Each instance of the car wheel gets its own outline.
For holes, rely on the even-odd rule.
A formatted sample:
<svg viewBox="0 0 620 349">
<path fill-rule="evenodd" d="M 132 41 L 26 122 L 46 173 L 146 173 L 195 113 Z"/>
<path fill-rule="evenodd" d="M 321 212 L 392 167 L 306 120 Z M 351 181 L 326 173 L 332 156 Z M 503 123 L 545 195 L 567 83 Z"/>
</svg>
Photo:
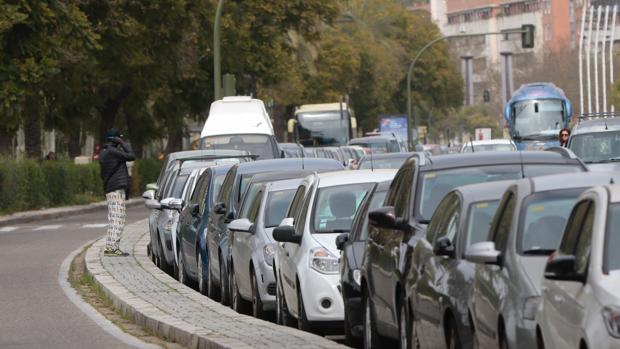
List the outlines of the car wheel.
<svg viewBox="0 0 620 349">
<path fill-rule="evenodd" d="M 277 306 L 276 320 L 278 324 L 290 327 L 294 327 L 296 325 L 293 319 L 288 310 L 281 286 L 277 282 L 276 293 L 276 308 Z"/>
<path fill-rule="evenodd" d="M 345 308 L 344 322 L 345 338 L 345 342 L 348 346 L 353 347 L 359 347 L 360 342 L 359 338 L 354 337 L 352 332 L 352 328 L 347 310 Z"/>
<path fill-rule="evenodd" d="M 241 314 L 247 314 L 249 313 L 248 309 L 248 305 L 246 301 L 240 296 L 239 291 L 234 272 L 234 264 L 230 264 L 230 274 L 229 279 L 231 286 L 231 307 L 237 312 Z"/>
<path fill-rule="evenodd" d="M 160 240 L 159 247 L 158 255 L 159 265 L 160 269 L 165 272 L 171 274 L 169 273 L 173 272 L 172 268 L 167 262 L 164 254 L 162 244 Z"/>
<path fill-rule="evenodd" d="M 265 313 L 263 309 L 263 304 L 260 295 L 259 291 L 256 276 L 253 270 L 251 274 L 252 290 L 252 315 L 257 318 L 261 319 L 265 319 Z"/>
<path fill-rule="evenodd" d="M 198 279 L 198 288 L 200 293 L 204 295 L 206 295 L 208 291 L 208 280 L 204 275 L 204 268 L 202 258 L 200 251 L 197 251 L 198 257 L 197 273 Z"/>
<path fill-rule="evenodd" d="M 536 333 L 537 349 L 544 349 L 544 340 L 543 340 L 541 332 L 539 328 L 537 328 Z"/>
<path fill-rule="evenodd" d="M 372 313 L 371 305 L 371 301 L 368 296 L 366 292 L 364 292 L 363 297 L 363 314 L 364 326 L 363 347 L 364 349 L 379 348 L 381 347 L 381 342 L 379 336 L 374 327 L 374 317 Z"/>
<path fill-rule="evenodd" d="M 177 273 L 177 277 L 179 282 L 185 285 L 187 285 L 187 277 L 185 273 L 185 268 L 183 254 L 179 251 L 178 262 Z"/>
<path fill-rule="evenodd" d="M 451 316 L 450 317 L 446 329 L 445 338 L 446 336 L 446 344 L 448 349 L 461 349 L 462 347 L 460 339 L 458 332 L 456 320 Z"/>
<path fill-rule="evenodd" d="M 211 266 L 207 267 L 207 274 L 208 272 L 207 279 L 208 279 L 207 286 L 207 291 L 208 297 L 218 302 L 220 297 L 219 293 L 219 289 L 215 286 L 215 283 L 213 277 L 213 273 L 210 267 Z"/>
<path fill-rule="evenodd" d="M 507 339 L 504 326 L 503 323 L 502 323 L 499 329 L 499 349 L 507 349 L 509 348 Z"/>
<path fill-rule="evenodd" d="M 230 303 L 230 295 L 229 291 L 230 291 L 229 285 L 228 274 L 224 271 L 223 264 L 221 258 L 220 259 L 220 303 L 224 305 L 229 305 Z"/>
<path fill-rule="evenodd" d="M 305 309 L 301 292 L 300 288 L 298 283 L 297 301 L 298 299 L 298 329 L 305 331 L 310 331 L 311 327 L 306 315 Z"/>
</svg>

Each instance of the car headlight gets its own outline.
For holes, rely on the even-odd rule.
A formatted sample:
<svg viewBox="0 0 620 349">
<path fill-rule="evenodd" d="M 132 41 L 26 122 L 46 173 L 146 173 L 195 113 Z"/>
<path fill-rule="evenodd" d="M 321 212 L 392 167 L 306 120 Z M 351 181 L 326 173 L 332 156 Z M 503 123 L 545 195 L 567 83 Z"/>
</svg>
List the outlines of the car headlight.
<svg viewBox="0 0 620 349">
<path fill-rule="evenodd" d="M 353 270 L 353 274 L 352 272 L 354 282 L 356 283 L 358 287 L 361 286 L 361 271 L 362 270 L 357 269 Z"/>
<path fill-rule="evenodd" d="M 523 305 L 522 316 L 525 319 L 530 320 L 534 320 L 537 312 L 538 306 L 540 301 L 540 297 L 538 296 L 533 296 L 535 297 L 530 297 L 526 298 Z"/>
<path fill-rule="evenodd" d="M 339 273 L 339 258 L 327 250 L 321 247 L 315 248 L 310 251 L 310 268 L 324 274 L 334 274 Z"/>
<path fill-rule="evenodd" d="M 276 244 L 268 244 L 263 247 L 264 260 L 269 266 L 273 266 L 273 261 L 276 248 Z"/>
<path fill-rule="evenodd" d="M 620 307 L 616 306 L 608 306 L 603 308 L 602 313 L 604 321 L 608 331 L 611 336 L 616 338 L 620 338 Z"/>
</svg>

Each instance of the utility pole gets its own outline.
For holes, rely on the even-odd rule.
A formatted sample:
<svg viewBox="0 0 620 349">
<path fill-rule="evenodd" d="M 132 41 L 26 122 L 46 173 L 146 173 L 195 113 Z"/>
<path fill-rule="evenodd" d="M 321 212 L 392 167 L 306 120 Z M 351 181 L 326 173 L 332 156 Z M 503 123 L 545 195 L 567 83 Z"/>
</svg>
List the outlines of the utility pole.
<svg viewBox="0 0 620 349">
<path fill-rule="evenodd" d="M 214 25 L 214 34 L 213 38 L 214 46 L 214 100 L 220 100 L 222 97 L 222 86 L 221 67 L 220 44 L 221 13 L 223 8 L 224 0 L 219 0 L 216 10 Z"/>
</svg>

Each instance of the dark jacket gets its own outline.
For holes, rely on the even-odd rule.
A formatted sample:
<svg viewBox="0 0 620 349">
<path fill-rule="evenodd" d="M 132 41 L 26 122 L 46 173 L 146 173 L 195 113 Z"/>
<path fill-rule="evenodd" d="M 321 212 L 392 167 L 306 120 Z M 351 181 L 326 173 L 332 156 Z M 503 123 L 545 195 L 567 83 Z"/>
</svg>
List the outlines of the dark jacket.
<svg viewBox="0 0 620 349">
<path fill-rule="evenodd" d="M 128 143 L 124 141 L 118 144 L 108 143 L 101 148 L 99 156 L 101 178 L 104 186 L 104 192 L 107 193 L 120 189 L 125 190 L 129 184 L 129 176 L 126 161 L 131 161 L 135 160 L 135 155 L 131 147 Z"/>
</svg>

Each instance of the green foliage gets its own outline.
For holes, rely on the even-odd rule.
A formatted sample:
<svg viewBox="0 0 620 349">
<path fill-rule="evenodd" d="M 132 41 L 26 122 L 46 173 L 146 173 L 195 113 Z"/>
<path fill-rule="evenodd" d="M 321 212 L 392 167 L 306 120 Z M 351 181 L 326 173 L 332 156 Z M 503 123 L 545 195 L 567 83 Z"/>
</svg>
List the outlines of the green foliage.
<svg viewBox="0 0 620 349">
<path fill-rule="evenodd" d="M 0 161 L 0 211 L 18 211 L 29 210 L 47 206 L 49 202 L 47 194 L 48 189 L 44 172 L 36 161 L 32 160 L 26 160 L 17 162 L 5 160 Z"/>
<path fill-rule="evenodd" d="M 151 159 L 143 159 L 138 161 L 134 165 L 133 174 L 132 192 L 136 194 L 133 195 L 139 195 L 146 190 L 146 185 L 157 181 L 163 163 L 161 160 Z"/>
</svg>

